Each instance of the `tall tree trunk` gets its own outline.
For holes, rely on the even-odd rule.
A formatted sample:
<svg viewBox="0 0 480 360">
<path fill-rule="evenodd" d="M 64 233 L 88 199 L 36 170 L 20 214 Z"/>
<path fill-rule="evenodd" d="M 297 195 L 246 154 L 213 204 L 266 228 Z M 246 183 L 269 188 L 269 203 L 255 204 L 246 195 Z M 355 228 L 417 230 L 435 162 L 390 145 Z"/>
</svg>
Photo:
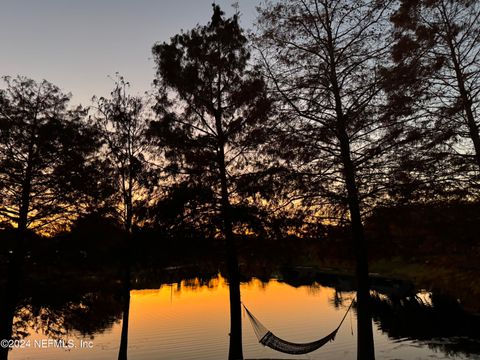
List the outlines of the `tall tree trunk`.
<svg viewBox="0 0 480 360">
<path fill-rule="evenodd" d="M 472 108 L 472 100 L 468 91 L 465 85 L 464 75 L 461 66 L 461 61 L 459 55 L 457 54 L 456 47 L 454 40 L 455 36 L 455 32 L 453 28 L 444 3 L 442 2 L 440 7 L 438 8 L 442 17 L 446 30 L 445 38 L 449 51 L 454 70 L 463 110 L 465 114 L 469 131 L 469 135 L 473 143 L 475 152 L 475 161 L 480 171 L 480 138 L 479 129 L 474 116 Z"/>
<path fill-rule="evenodd" d="M 230 328 L 229 351 L 228 360 L 239 360 L 243 359 L 242 339 L 241 304 L 240 281 L 237 256 L 234 247 L 231 245 L 232 241 L 227 241 L 227 264 L 228 272 L 229 290 L 230 312 Z"/>
<path fill-rule="evenodd" d="M 219 138 L 218 155 L 218 162 L 220 174 L 221 196 L 221 204 L 227 259 L 227 267 L 229 286 L 230 314 L 230 328 L 229 351 L 228 360 L 243 360 L 242 337 L 241 306 L 240 279 L 237 254 L 232 228 L 231 207 L 228 190 L 228 181 L 226 171 L 224 148 L 225 144 L 223 131 L 221 123 L 221 109 L 216 113 L 216 127 Z"/>
<path fill-rule="evenodd" d="M 122 290 L 123 312 L 121 333 L 121 337 L 118 358 L 120 360 L 127 360 L 128 356 L 128 337 L 129 323 L 130 301 L 130 273 L 128 269 L 125 269 L 125 277 L 126 277 L 123 281 Z"/>
<path fill-rule="evenodd" d="M 469 130 L 469 134 L 474 146 L 475 154 L 475 161 L 480 170 L 480 138 L 479 129 L 474 116 L 472 109 L 472 100 L 468 91 L 465 85 L 464 76 L 459 63 L 453 42 L 452 41 L 451 36 L 448 32 L 447 36 L 447 40 L 450 51 L 452 61 L 454 68 L 456 79 L 460 95 L 462 107 L 466 116 L 467 124 Z"/>
<path fill-rule="evenodd" d="M 364 231 L 361 216 L 359 202 L 358 191 L 355 179 L 355 172 L 353 164 L 351 160 L 348 141 L 344 139 L 341 143 L 345 179 L 348 196 L 348 203 L 351 221 L 352 235 L 354 240 L 356 263 L 357 293 L 357 331 L 358 335 L 357 344 L 357 359 L 362 360 L 371 360 L 375 359 L 373 333 L 370 304 L 368 265 L 366 246 L 364 235 Z"/>
<path fill-rule="evenodd" d="M 19 297 L 20 285 L 23 275 L 23 266 L 28 223 L 28 216 L 30 205 L 30 198 L 33 168 L 33 157 L 34 151 L 35 131 L 32 131 L 31 139 L 28 150 L 27 164 L 22 185 L 21 200 L 17 225 L 17 234 L 13 252 L 9 258 L 6 283 L 4 293 L 0 300 L 0 339 L 10 340 L 12 337 L 14 316 Z M 9 351 L 8 348 L 0 348 L 0 360 L 7 360 Z"/>
<path fill-rule="evenodd" d="M 20 283 L 22 280 L 23 274 L 24 248 L 26 233 L 28 206 L 22 204 L 21 219 L 18 223 L 17 236 L 15 243 L 13 252 L 10 257 L 7 272 L 7 281 L 0 297 L 0 340 L 10 340 L 12 337 L 14 316 L 16 308 L 20 295 Z M 0 360 L 6 360 L 8 357 L 9 349 L 0 347 Z"/>
<path fill-rule="evenodd" d="M 336 117 L 336 127 L 337 137 L 340 144 L 343 172 L 347 193 L 353 241 L 355 250 L 356 264 L 357 294 L 357 360 L 375 360 L 375 355 L 371 312 L 369 304 L 370 297 L 369 292 L 369 274 L 366 246 L 360 208 L 360 204 L 356 180 L 355 167 L 351 157 L 350 141 L 347 132 L 346 118 L 344 113 L 340 88 L 337 77 L 335 49 L 331 28 L 327 28 L 327 36 L 330 67 L 330 78 L 332 94 L 334 98 Z M 326 8 L 328 17 L 328 9 Z"/>
<path fill-rule="evenodd" d="M 34 140 L 35 142 L 35 132 L 33 130 L 28 150 L 27 165 L 25 171 L 25 176 L 22 183 L 21 200 L 19 208 L 19 216 L 17 224 L 17 238 L 15 244 L 15 248 L 10 262 L 12 271 L 20 278 L 20 273 L 22 269 L 25 249 L 24 248 L 27 234 L 28 222 L 28 215 L 30 207 L 30 196 L 32 184 L 33 168 Z"/>
<path fill-rule="evenodd" d="M 124 240 L 122 257 L 123 269 L 122 290 L 123 312 L 121 335 L 120 345 L 119 349 L 118 360 L 127 360 L 128 356 L 128 336 L 129 324 L 130 302 L 131 278 L 132 235 L 133 213 L 133 181 L 134 183 L 132 160 L 133 159 L 131 145 L 132 147 L 132 141 L 130 132 L 127 137 L 127 148 L 129 160 L 128 166 L 127 185 L 125 187 L 125 180 L 123 180 L 123 194 L 124 204 L 126 211 L 124 229 Z"/>
<path fill-rule="evenodd" d="M 131 209 L 128 207 L 127 214 L 127 220 L 125 226 L 125 237 L 122 258 L 123 268 L 122 291 L 123 311 L 121 335 L 120 345 L 119 349 L 118 360 L 127 360 L 128 356 L 128 337 L 129 323 L 130 301 L 131 277 L 131 221 L 132 217 L 130 213 Z"/>
</svg>

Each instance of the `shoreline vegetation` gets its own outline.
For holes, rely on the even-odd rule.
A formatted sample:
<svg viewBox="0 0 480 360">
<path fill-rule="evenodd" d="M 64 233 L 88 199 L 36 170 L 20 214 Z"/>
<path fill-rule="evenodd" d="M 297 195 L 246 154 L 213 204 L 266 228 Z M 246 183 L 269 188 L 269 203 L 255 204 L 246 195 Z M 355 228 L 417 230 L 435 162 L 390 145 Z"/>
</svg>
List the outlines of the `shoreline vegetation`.
<svg viewBox="0 0 480 360">
<path fill-rule="evenodd" d="M 366 229 L 370 243 L 370 274 L 372 278 L 396 279 L 411 282 L 416 289 L 434 290 L 459 300 L 466 310 L 473 313 L 480 314 L 480 266 L 477 261 L 480 254 L 476 239 L 476 225 L 480 221 L 476 204 L 465 203 L 449 204 L 451 212 L 445 211 L 446 206 L 438 205 L 433 206 L 386 208 L 375 213 L 368 219 Z M 96 220 L 91 222 L 82 222 L 71 231 L 49 238 L 31 234 L 27 242 L 26 281 L 30 283 L 66 282 L 76 281 L 78 276 L 85 279 L 114 282 L 120 281 L 122 264 L 120 255 L 122 250 L 118 245 L 121 241 L 122 231 L 107 220 L 103 221 Z M 347 276 L 354 275 L 355 260 L 350 247 L 348 227 L 333 226 L 325 229 L 323 239 L 293 237 L 278 239 L 265 239 L 249 236 L 237 236 L 238 257 L 241 276 L 269 279 L 276 269 L 289 268 L 307 274 L 323 273 Z M 201 238 L 164 237 L 164 232 L 142 230 L 133 235 L 137 246 L 131 254 L 134 272 L 151 271 L 161 278 L 177 267 L 186 270 L 189 277 L 196 277 L 191 271 L 197 268 L 199 277 L 205 272 L 213 276 L 224 267 L 224 244 L 217 239 Z M 7 254 L 14 245 L 14 230 L 0 232 L 4 239 L 11 238 L 12 242 L 0 252 L 0 267 L 2 274 L 6 274 Z M 433 252 L 431 244 L 436 244 Z M 6 280 L 2 275 L 0 282 Z"/>
<path fill-rule="evenodd" d="M 478 255 L 458 253 L 454 255 L 447 253 L 425 256 L 405 256 L 383 257 L 377 255 L 370 262 L 370 274 L 373 292 L 378 281 L 396 281 L 405 282 L 418 291 L 433 291 L 457 300 L 466 311 L 480 316 L 480 285 L 478 281 L 480 266 L 477 261 Z M 286 273 L 292 275 L 304 285 L 312 284 L 317 276 L 334 276 L 345 277 L 355 283 L 354 276 L 355 262 L 350 258 L 331 256 L 322 257 L 322 249 L 302 241 L 288 240 L 281 245 L 283 251 L 290 247 L 290 256 L 271 261 L 267 260 L 268 253 L 261 249 L 239 248 L 239 263 L 241 283 L 256 278 L 267 281 L 272 277 L 284 278 Z M 26 268 L 25 288 L 49 287 L 68 288 L 72 285 L 82 288 L 82 282 L 88 287 L 95 284 L 102 286 L 109 283 L 108 288 L 115 289 L 120 288 L 122 277 L 122 264 L 114 260 L 110 261 L 103 256 L 93 259 L 83 251 L 75 258 L 66 256 L 64 260 L 57 260 L 53 265 L 39 261 L 27 261 Z M 133 261 L 132 278 L 132 289 L 147 289 L 160 287 L 162 282 L 166 284 L 179 282 L 183 278 L 210 278 L 220 273 L 225 274 L 226 270 L 220 243 L 204 249 L 206 255 L 202 257 L 185 255 L 173 261 L 167 259 L 169 253 L 156 257 L 149 257 L 148 262 L 141 258 Z M 269 241 L 266 246 L 278 246 L 278 241 Z M 2 286 L 5 279 L 3 275 L 0 279 Z M 152 282 L 147 278 L 159 278 Z M 252 262 L 252 256 L 258 260 Z M 7 264 L 1 264 L 1 269 Z"/>
</svg>

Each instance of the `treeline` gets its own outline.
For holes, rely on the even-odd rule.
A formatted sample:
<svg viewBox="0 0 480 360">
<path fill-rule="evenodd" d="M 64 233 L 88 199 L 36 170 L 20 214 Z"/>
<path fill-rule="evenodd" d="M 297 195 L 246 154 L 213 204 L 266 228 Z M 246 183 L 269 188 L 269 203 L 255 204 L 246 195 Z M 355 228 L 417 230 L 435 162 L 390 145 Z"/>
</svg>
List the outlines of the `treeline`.
<svg viewBox="0 0 480 360">
<path fill-rule="evenodd" d="M 325 0 L 279 1 L 261 4 L 253 33 L 247 34 L 239 25 L 239 14 L 228 17 L 215 5 L 211 21 L 152 46 L 156 69 L 152 91 L 143 97 L 130 94 L 128 81 L 118 74 L 109 97 L 93 97 L 90 107 L 74 106 L 71 96 L 46 80 L 39 82 L 23 77 L 4 77 L 0 97 L 0 228 L 16 230 L 22 240 L 31 231 L 41 234 L 57 234 L 102 218 L 130 233 L 145 228 L 170 236 L 213 238 L 230 234 L 280 238 L 292 235 L 314 238 L 326 235 L 329 225 L 351 223 L 358 256 L 363 259 L 365 218 L 375 207 L 460 201 L 478 202 L 480 163 L 479 107 L 480 5 L 474 1 L 428 0 L 372 1 Z"/>
</svg>

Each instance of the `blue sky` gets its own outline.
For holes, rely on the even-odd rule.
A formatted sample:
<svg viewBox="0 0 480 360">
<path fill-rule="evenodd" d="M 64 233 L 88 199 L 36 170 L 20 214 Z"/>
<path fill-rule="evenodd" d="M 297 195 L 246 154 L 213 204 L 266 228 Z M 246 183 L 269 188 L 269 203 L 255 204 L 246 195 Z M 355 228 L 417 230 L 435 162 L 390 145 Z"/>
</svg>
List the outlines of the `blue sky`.
<svg viewBox="0 0 480 360">
<path fill-rule="evenodd" d="M 211 0 L 0 0 L 0 75 L 24 75 L 37 80 L 46 79 L 74 95 L 73 102 L 89 105 L 91 96 L 108 94 L 113 84 L 108 77 L 118 71 L 132 83 L 132 92 L 141 93 L 149 89 L 154 76 L 154 65 L 151 54 L 151 46 L 158 41 L 166 41 L 182 29 L 188 30 L 198 24 L 205 24 L 211 16 Z M 256 16 L 255 7 L 260 0 L 239 0 L 239 5 L 242 16 L 241 22 L 244 27 L 250 27 Z M 231 15 L 234 11 L 232 7 L 233 0 L 217 0 L 227 14 Z"/>
</svg>

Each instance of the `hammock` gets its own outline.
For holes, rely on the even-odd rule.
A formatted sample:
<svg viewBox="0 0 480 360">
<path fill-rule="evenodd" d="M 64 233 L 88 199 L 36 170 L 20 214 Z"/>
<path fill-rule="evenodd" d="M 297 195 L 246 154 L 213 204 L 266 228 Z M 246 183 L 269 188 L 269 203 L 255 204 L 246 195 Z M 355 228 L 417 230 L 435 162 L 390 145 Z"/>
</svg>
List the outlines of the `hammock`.
<svg viewBox="0 0 480 360">
<path fill-rule="evenodd" d="M 329 342 L 334 340 L 338 331 L 345 319 L 353 303 L 353 300 L 346 312 L 337 328 L 326 336 L 318 340 L 308 343 L 293 343 L 279 338 L 270 331 L 248 310 L 244 304 L 242 304 L 248 316 L 257 337 L 260 343 L 274 350 L 284 353 L 295 355 L 306 354 L 315 351 Z"/>
</svg>

